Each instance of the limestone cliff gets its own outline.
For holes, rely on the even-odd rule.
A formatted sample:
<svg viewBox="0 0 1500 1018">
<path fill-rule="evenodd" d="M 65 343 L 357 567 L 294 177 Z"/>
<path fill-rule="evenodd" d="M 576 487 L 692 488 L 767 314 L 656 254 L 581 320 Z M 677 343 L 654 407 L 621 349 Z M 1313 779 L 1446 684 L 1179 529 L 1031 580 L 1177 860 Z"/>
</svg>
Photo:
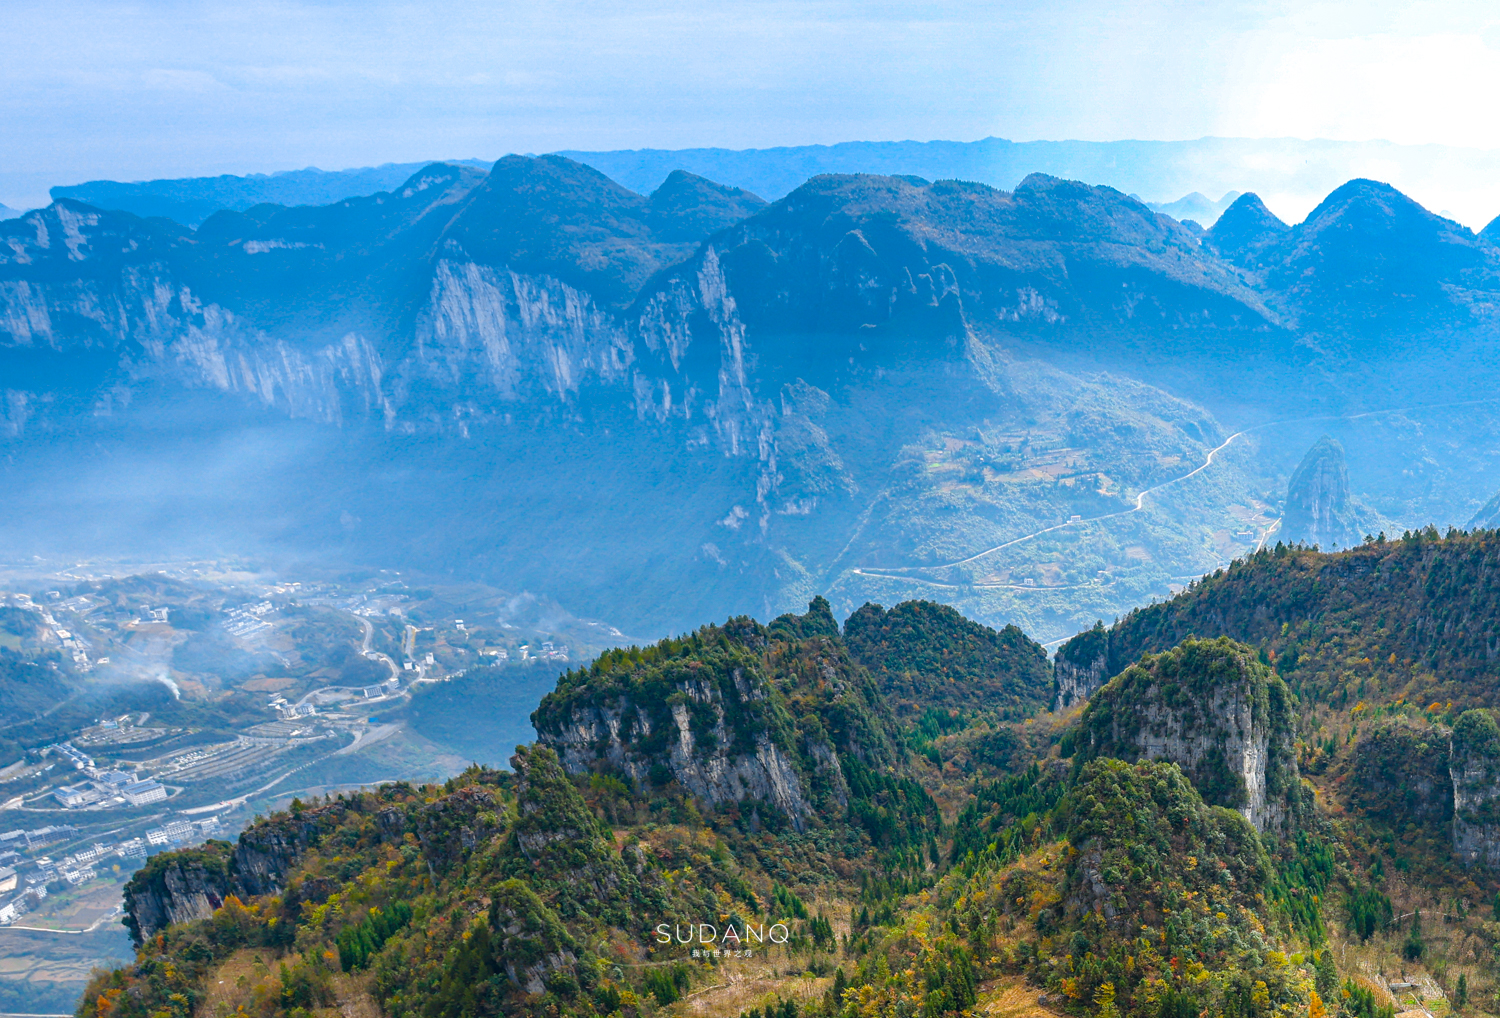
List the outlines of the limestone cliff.
<svg viewBox="0 0 1500 1018">
<path fill-rule="evenodd" d="M 289 886 L 288 879 L 303 858 L 360 807 L 356 800 L 326 802 L 314 808 L 298 808 L 248 827 L 234 844 L 212 840 L 202 847 L 154 856 L 135 874 L 125 888 L 126 925 L 137 942 L 168 925 L 206 918 L 231 895 L 242 899 L 283 893 L 293 900 L 318 889 Z M 442 873 L 461 863 L 466 854 L 495 833 L 502 806 L 492 791 L 481 789 L 462 789 L 431 804 L 386 807 L 372 818 L 372 835 L 379 842 L 401 842 L 411 833 L 432 873 Z"/>
<path fill-rule="evenodd" d="M 888 791 L 886 774 L 900 758 L 891 717 L 868 674 L 850 659 L 826 600 L 818 597 L 803 616 L 783 616 L 767 628 L 743 617 L 650 647 L 608 652 L 590 667 L 566 674 L 532 717 L 541 743 L 555 749 L 568 772 L 611 771 L 639 788 L 676 785 L 711 807 L 744 804 L 741 811 L 768 822 L 783 821 L 803 830 L 814 815 L 839 816 Z"/>
<path fill-rule="evenodd" d="M 1449 764 L 1453 794 L 1453 844 L 1456 855 L 1467 864 L 1500 865 L 1500 729 L 1490 711 L 1477 709 L 1464 712 L 1456 722 L 1451 738 Z"/>
<path fill-rule="evenodd" d="M 1101 622 L 1097 622 L 1094 628 L 1077 635 L 1060 646 L 1054 657 L 1053 666 L 1056 693 L 1053 706 L 1056 711 L 1067 711 L 1085 702 L 1104 685 L 1109 673 L 1109 637 Z"/>
<path fill-rule="evenodd" d="M 1089 700 L 1074 737 L 1081 758 L 1159 759 L 1177 763 L 1198 788 L 1206 802 L 1240 810 L 1259 831 L 1280 830 L 1301 799 L 1295 754 L 1291 693 L 1279 677 L 1256 660 L 1254 650 L 1224 637 L 1211 641 L 1189 639 L 1171 651 L 1146 657 L 1111 680 Z"/>
<path fill-rule="evenodd" d="M 1288 488 L 1282 530 L 1285 540 L 1317 546 L 1325 550 L 1351 547 L 1361 542 L 1361 513 L 1350 494 L 1347 466 L 1343 447 L 1336 439 L 1325 435 L 1308 452 L 1292 476 Z"/>
<path fill-rule="evenodd" d="M 225 842 L 210 841 L 200 848 L 154 856 L 131 880 L 124 890 L 125 923 L 136 943 L 168 925 L 208 917 L 235 889 L 232 868 L 232 846 Z"/>
</svg>

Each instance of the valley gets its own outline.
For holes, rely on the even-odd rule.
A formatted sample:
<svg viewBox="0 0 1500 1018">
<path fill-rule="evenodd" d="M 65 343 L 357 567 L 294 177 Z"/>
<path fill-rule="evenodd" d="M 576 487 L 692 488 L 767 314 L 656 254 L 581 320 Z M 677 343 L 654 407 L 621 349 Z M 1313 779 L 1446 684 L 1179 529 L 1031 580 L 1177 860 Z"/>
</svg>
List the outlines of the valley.
<svg viewBox="0 0 1500 1018">
<path fill-rule="evenodd" d="M 0 978 L 0 1011 L 29 1013 L 70 1007 L 93 968 L 129 957 L 119 925 L 123 884 L 151 854 L 233 836 L 257 817 L 294 798 L 395 780 L 440 780 L 463 769 L 475 754 L 505 753 L 532 737 L 526 689 L 550 680 L 571 654 L 590 654 L 618 632 L 575 619 L 545 601 L 474 585 L 419 587 L 387 574 L 291 581 L 258 573 L 244 563 L 197 561 L 122 576 L 111 563 L 76 563 L 59 571 L 12 565 L 0 601 L 0 631 L 7 637 L 2 675 L 7 703 L 0 726 L 0 943 L 7 961 Z M 501 676 L 521 703 L 499 696 L 475 709 L 476 684 Z"/>
</svg>

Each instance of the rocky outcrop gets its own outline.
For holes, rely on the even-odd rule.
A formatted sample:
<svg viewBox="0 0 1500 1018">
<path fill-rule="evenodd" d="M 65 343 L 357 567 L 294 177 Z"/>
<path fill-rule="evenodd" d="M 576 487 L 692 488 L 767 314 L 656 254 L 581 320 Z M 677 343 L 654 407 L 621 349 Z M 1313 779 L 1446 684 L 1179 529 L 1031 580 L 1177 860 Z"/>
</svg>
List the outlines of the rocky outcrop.
<svg viewBox="0 0 1500 1018">
<path fill-rule="evenodd" d="M 659 881 L 627 866 L 608 826 L 591 812 L 550 748 L 534 745 L 520 747 L 510 762 L 515 774 L 516 818 L 508 839 L 509 850 L 501 872 L 520 877 L 546 897 L 559 916 L 568 921 L 587 915 L 624 925 L 630 914 L 652 914 L 662 903 Z M 492 925 L 497 915 L 492 909 Z"/>
<path fill-rule="evenodd" d="M 1343 447 L 1336 439 L 1325 435 L 1310 449 L 1292 476 L 1288 488 L 1282 528 L 1286 541 L 1315 545 L 1324 550 L 1352 547 L 1360 543 L 1360 514 L 1350 495 L 1347 467 Z"/>
<path fill-rule="evenodd" d="M 1270 669 L 1256 660 L 1253 649 L 1224 638 L 1211 641 L 1188 640 L 1172 650 L 1145 658 L 1120 673 L 1094 695 L 1081 718 L 1075 740 L 1082 758 L 1158 759 L 1177 763 L 1195 784 L 1206 802 L 1239 810 L 1260 831 L 1281 831 L 1300 802 L 1290 690 Z"/>
<path fill-rule="evenodd" d="M 236 889 L 232 869 L 232 847 L 226 842 L 209 841 L 203 847 L 155 856 L 131 878 L 124 891 L 125 923 L 136 943 L 169 925 L 207 917 Z"/>
<path fill-rule="evenodd" d="M 540 742 L 555 749 L 568 770 L 577 774 L 606 765 L 641 786 L 674 780 L 709 804 L 755 800 L 771 804 L 801 824 L 811 809 L 796 767 L 785 743 L 787 733 L 746 719 L 774 717 L 773 689 L 751 661 L 731 666 L 724 684 L 690 672 L 661 687 L 602 702 L 578 702 L 559 715 L 549 711 L 547 728 L 537 728 Z M 838 774 L 837 754 L 831 747 L 819 746 L 820 755 L 830 762 L 832 772 Z"/>
<path fill-rule="evenodd" d="M 891 773 L 900 759 L 891 715 L 869 675 L 851 659 L 826 600 L 819 596 L 804 615 L 783 615 L 765 628 L 744 617 L 651 647 L 609 652 L 588 669 L 566 674 L 532 717 L 540 743 L 555 750 L 568 773 L 609 772 L 643 788 L 677 785 L 711 808 L 745 803 L 744 810 L 781 818 L 800 831 L 818 814 L 842 816 L 858 798 L 884 803 L 888 795 L 898 795 Z"/>
<path fill-rule="evenodd" d="M 496 887 L 492 893 L 489 918 L 492 939 L 498 960 L 511 983 L 531 994 L 545 993 L 549 977 L 556 972 L 571 972 L 577 962 L 577 944 L 555 911 L 551 910 L 523 881 L 511 879 Z"/>
<path fill-rule="evenodd" d="M 260 895 L 280 893 L 286 889 L 286 878 L 306 852 L 320 844 L 327 831 L 335 828 L 347 812 L 344 802 L 329 802 L 317 807 L 280 814 L 247 828 L 235 844 L 211 840 L 202 847 L 153 856 L 125 887 L 126 924 L 137 941 L 171 924 L 207 917 L 231 894 L 245 900 Z M 377 824 L 387 840 L 400 837 L 407 825 L 403 814 L 392 824 Z"/>
<path fill-rule="evenodd" d="M 1451 739 L 1449 756 L 1453 798 L 1453 843 L 1455 854 L 1466 864 L 1500 865 L 1500 729 L 1490 711 L 1475 709 L 1463 713 L 1455 724 Z"/>
<path fill-rule="evenodd" d="M 1067 711 L 1086 702 L 1107 680 L 1109 668 L 1109 639 L 1101 621 L 1093 628 L 1072 638 L 1060 646 L 1054 657 L 1053 670 L 1056 692 L 1053 709 L 1060 712 Z"/>
</svg>

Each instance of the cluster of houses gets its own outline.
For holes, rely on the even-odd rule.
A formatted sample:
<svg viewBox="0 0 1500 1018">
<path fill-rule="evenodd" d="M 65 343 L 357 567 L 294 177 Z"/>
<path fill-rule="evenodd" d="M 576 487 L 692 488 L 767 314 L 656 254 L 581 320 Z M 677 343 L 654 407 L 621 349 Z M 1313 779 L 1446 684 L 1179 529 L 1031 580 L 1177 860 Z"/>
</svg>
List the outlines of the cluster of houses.
<svg viewBox="0 0 1500 1018">
<path fill-rule="evenodd" d="M 87 776 L 87 780 L 53 789 L 52 795 L 63 808 L 78 809 L 93 806 L 99 808 L 127 805 L 134 807 L 164 800 L 168 797 L 167 789 L 157 781 L 130 771 L 101 769 L 95 767 L 93 759 L 67 742 L 50 746 L 43 752 L 56 752 Z"/>
<path fill-rule="evenodd" d="M 58 884 L 73 888 L 97 878 L 99 866 L 117 858 L 135 865 L 153 852 L 194 844 L 220 832 L 222 826 L 216 816 L 199 820 L 176 819 L 136 837 L 110 844 L 99 841 L 54 860 L 50 855 L 24 859 L 21 852 L 77 838 L 78 831 L 71 826 L 49 827 L 31 831 L 16 830 L 0 834 L 0 926 L 8 925 L 38 907 Z"/>
</svg>

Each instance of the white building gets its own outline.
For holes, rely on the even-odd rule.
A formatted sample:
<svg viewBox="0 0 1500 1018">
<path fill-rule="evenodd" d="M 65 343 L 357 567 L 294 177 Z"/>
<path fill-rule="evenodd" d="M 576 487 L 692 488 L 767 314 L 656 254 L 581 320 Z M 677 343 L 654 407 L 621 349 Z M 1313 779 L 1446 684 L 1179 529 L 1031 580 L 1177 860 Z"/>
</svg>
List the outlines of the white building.
<svg viewBox="0 0 1500 1018">
<path fill-rule="evenodd" d="M 187 840 L 195 835 L 195 827 L 192 822 L 183 820 L 174 820 L 160 828 L 152 829 L 146 832 L 147 841 L 153 845 L 162 845 L 172 842 L 178 842 Z"/>
<path fill-rule="evenodd" d="M 92 866 L 85 866 L 75 870 L 62 871 L 60 874 L 65 882 L 72 886 L 77 886 L 95 879 L 98 875 Z"/>
<path fill-rule="evenodd" d="M 149 779 L 132 783 L 121 788 L 120 793 L 131 806 L 138 806 L 164 800 L 168 797 L 166 788 L 157 781 Z"/>
<path fill-rule="evenodd" d="M 63 807 L 71 809 L 78 808 L 98 801 L 104 796 L 94 788 L 81 784 L 73 786 L 64 786 L 54 789 L 53 796 Z"/>
</svg>

